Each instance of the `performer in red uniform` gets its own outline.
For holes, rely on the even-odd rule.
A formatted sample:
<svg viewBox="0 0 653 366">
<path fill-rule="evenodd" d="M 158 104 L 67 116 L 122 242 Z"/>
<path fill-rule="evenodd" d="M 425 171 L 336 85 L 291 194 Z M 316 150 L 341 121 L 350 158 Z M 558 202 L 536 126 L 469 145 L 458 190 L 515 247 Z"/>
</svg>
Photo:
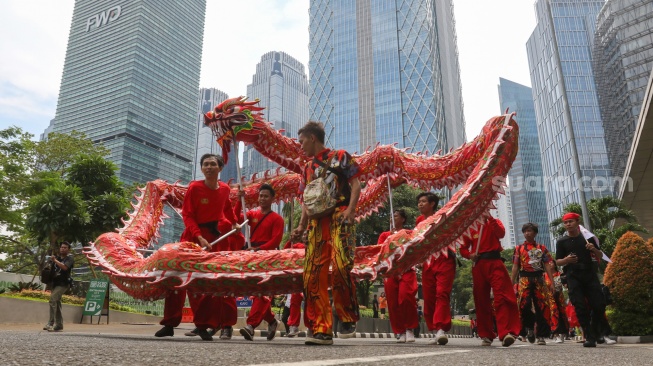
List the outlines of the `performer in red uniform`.
<svg viewBox="0 0 653 366">
<path fill-rule="evenodd" d="M 228 231 L 236 220 L 229 198 L 230 189 L 228 185 L 218 180 L 218 176 L 224 165 L 222 157 L 211 154 L 206 154 L 201 157 L 200 165 L 205 178 L 201 181 L 194 181 L 190 183 L 183 202 L 182 211 L 183 220 L 186 227 L 181 237 L 180 242 L 193 242 L 210 251 L 228 250 L 228 241 L 223 241 L 212 247 L 209 243 L 218 238 L 221 232 Z M 199 334 L 203 340 L 212 340 L 212 336 L 206 328 L 218 329 L 221 315 L 216 309 L 219 305 L 220 298 L 209 295 L 201 295 L 199 296 L 191 296 L 189 300 L 194 314 L 194 322 Z M 182 310 L 185 302 L 186 290 L 177 290 L 166 297 L 164 308 L 164 316 L 160 323 L 164 327 L 155 333 L 157 337 L 173 336 L 175 327 L 181 322 Z"/>
<path fill-rule="evenodd" d="M 489 217 L 481 227 L 480 233 L 473 229 L 471 233 L 471 238 L 465 237 L 463 245 L 460 249 L 460 253 L 465 258 L 471 259 L 474 263 L 472 271 L 473 283 L 473 291 L 478 327 L 478 334 L 482 339 L 482 346 L 490 346 L 496 335 L 493 328 L 492 311 L 493 304 L 496 312 L 497 331 L 503 346 L 507 347 L 513 344 L 516 336 L 520 331 L 521 325 L 515 296 L 508 272 L 501 259 L 500 252 L 503 250 L 499 240 L 505 236 L 505 229 L 500 220 Z M 494 295 L 494 301 L 492 305 L 490 297 L 491 290 Z"/>
<path fill-rule="evenodd" d="M 523 225 L 522 230 L 525 240 L 523 244 L 517 245 L 513 256 L 512 283 L 518 285 L 518 303 L 522 324 L 527 333 L 527 338 L 530 343 L 534 343 L 537 337 L 537 345 L 546 345 L 545 337 L 549 337 L 557 322 L 557 314 L 553 294 L 554 290 L 551 282 L 547 284 L 544 277 L 545 272 L 552 279 L 553 273 L 551 266 L 553 259 L 545 246 L 536 242 L 535 238 L 538 232 L 538 225 L 530 222 Z"/>
<path fill-rule="evenodd" d="M 286 325 L 290 328 L 286 336 L 289 337 L 296 337 L 299 333 L 299 327 L 301 319 L 301 305 L 304 298 L 303 293 L 299 292 L 301 293 L 288 294 L 289 300 L 289 309 L 290 309 Z M 305 249 L 305 243 L 293 243 L 289 241 L 284 245 L 283 249 Z M 303 240 L 306 241 L 307 239 L 306 231 Z"/>
<path fill-rule="evenodd" d="M 415 337 L 412 329 L 418 328 L 417 304 L 416 297 L 418 288 L 416 272 L 413 268 L 397 276 L 393 276 L 384 278 L 384 285 L 387 298 L 391 326 L 394 333 L 399 336 L 397 343 L 415 342 Z M 403 229 L 407 217 L 404 209 L 398 209 L 393 212 L 394 220 L 394 230 L 381 233 L 378 240 L 378 244 L 384 243 L 389 236 Z"/>
<path fill-rule="evenodd" d="M 455 252 L 448 250 L 446 253 L 440 254 L 438 258 L 432 257 L 423 264 L 422 281 L 422 288 L 424 300 L 424 315 L 428 329 L 435 333 L 435 338 L 428 344 L 439 345 L 445 345 L 449 342 L 446 334 L 451 328 L 451 318 L 450 297 L 455 277 L 456 265 Z M 428 217 L 435 213 L 439 199 L 433 192 L 422 192 L 417 197 L 417 202 L 418 208 L 421 214 L 416 221 L 416 226 Z"/>
<path fill-rule="evenodd" d="M 262 250 L 278 250 L 282 239 L 284 227 L 284 219 L 270 208 L 276 191 L 269 184 L 263 184 L 259 190 L 259 204 L 260 208 L 257 210 L 251 210 L 247 212 L 251 233 L 250 237 L 251 245 L 251 250 L 255 251 Z M 274 339 L 276 335 L 276 331 L 279 324 L 271 310 L 271 298 L 267 296 L 258 296 L 253 299 L 252 306 L 247 321 L 247 325 L 240 329 L 240 333 L 247 340 L 253 341 L 254 335 L 254 330 L 264 319 L 268 324 L 268 331 L 267 340 L 270 341 Z M 240 203 L 236 205 L 237 211 L 241 209 Z"/>
</svg>

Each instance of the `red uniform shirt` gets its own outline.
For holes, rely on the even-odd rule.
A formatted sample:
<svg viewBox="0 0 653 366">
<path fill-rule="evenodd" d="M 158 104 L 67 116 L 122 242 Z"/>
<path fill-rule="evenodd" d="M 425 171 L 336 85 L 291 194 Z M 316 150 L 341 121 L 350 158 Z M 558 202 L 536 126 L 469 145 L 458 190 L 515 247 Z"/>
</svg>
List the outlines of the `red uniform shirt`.
<svg viewBox="0 0 653 366">
<path fill-rule="evenodd" d="M 500 220 L 489 217 L 485 224 L 483 226 L 482 233 L 482 237 L 480 241 L 480 247 L 478 251 L 479 254 L 484 252 L 499 251 L 503 251 L 503 249 L 499 240 L 505 236 L 505 228 Z M 479 232 L 475 230 L 471 230 L 471 238 L 467 237 L 464 237 L 464 243 L 460 248 L 460 252 L 463 257 L 469 259 L 472 254 L 476 253 L 476 248 L 479 243 Z"/>
<path fill-rule="evenodd" d="M 256 247 L 262 250 L 271 250 L 278 249 L 283 236 L 284 226 L 284 220 L 280 215 L 272 211 L 267 214 L 263 214 L 260 210 L 251 210 L 247 212 L 248 222 L 250 229 L 251 236 L 250 239 L 253 247 Z"/>
<path fill-rule="evenodd" d="M 231 223 L 237 222 L 229 198 L 230 188 L 225 182 L 219 182 L 218 188 L 214 190 L 207 187 L 203 180 L 191 182 L 185 195 L 182 207 L 182 215 L 185 226 L 185 229 L 181 237 L 181 241 L 190 241 L 195 242 L 198 236 L 203 235 L 202 230 L 199 225 L 210 222 L 216 222 L 216 230 L 218 223 L 227 220 Z"/>
</svg>

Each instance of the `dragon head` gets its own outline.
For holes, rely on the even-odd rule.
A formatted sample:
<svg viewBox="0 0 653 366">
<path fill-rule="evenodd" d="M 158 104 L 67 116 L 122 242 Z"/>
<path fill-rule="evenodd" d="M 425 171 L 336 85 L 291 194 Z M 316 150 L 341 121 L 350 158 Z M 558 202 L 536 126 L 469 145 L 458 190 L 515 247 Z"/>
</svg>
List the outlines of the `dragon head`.
<svg viewBox="0 0 653 366">
<path fill-rule="evenodd" d="M 226 163 L 231 147 L 235 140 L 246 142 L 251 142 L 255 141 L 260 132 L 261 126 L 265 123 L 263 119 L 261 111 L 266 108 L 257 106 L 259 99 L 252 101 L 247 101 L 247 97 L 241 96 L 225 100 L 216 106 L 213 111 L 207 112 L 204 116 L 204 122 L 212 131 L 216 138 L 216 140 L 222 149 L 222 155 Z"/>
</svg>

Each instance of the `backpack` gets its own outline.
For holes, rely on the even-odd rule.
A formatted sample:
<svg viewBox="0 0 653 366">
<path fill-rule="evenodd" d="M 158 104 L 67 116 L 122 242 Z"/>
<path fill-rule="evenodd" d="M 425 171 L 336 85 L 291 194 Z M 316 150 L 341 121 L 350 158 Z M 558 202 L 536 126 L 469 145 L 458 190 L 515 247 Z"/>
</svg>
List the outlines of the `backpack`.
<svg viewBox="0 0 653 366">
<path fill-rule="evenodd" d="M 51 284 L 54 279 L 54 264 L 52 260 L 48 260 L 45 264 L 41 271 L 40 276 L 40 281 L 45 284 Z"/>
<path fill-rule="evenodd" d="M 304 190 L 303 197 L 304 204 L 306 208 L 309 219 L 318 219 L 330 215 L 335 211 L 337 203 L 337 199 L 331 196 L 329 186 L 325 180 L 326 173 L 333 157 L 332 156 L 326 165 L 317 159 L 316 160 L 323 168 L 322 173 L 320 176 L 308 183 Z"/>
</svg>

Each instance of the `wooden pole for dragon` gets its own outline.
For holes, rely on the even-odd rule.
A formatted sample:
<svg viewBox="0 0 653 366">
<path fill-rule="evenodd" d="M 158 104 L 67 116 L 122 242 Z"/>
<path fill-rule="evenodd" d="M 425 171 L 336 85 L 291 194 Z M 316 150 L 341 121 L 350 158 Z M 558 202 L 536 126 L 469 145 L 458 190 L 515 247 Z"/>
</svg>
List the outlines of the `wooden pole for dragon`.
<svg viewBox="0 0 653 366">
<path fill-rule="evenodd" d="M 395 227 L 394 213 L 393 204 L 393 199 L 391 183 L 389 174 L 385 176 L 387 177 L 387 183 L 389 194 L 390 212 L 391 222 L 391 226 L 390 231 L 394 233 Z"/>
<path fill-rule="evenodd" d="M 239 151 L 238 147 L 239 143 L 238 141 L 234 141 L 234 149 L 236 157 L 237 177 L 238 182 L 240 189 L 243 189 L 241 171 L 240 163 L 239 158 Z M 245 227 L 245 233 L 246 245 L 248 249 L 251 248 L 250 237 L 249 225 L 244 221 Z M 241 202 L 243 213 L 243 219 L 247 219 L 246 213 L 246 209 L 244 196 L 241 196 Z"/>
</svg>

